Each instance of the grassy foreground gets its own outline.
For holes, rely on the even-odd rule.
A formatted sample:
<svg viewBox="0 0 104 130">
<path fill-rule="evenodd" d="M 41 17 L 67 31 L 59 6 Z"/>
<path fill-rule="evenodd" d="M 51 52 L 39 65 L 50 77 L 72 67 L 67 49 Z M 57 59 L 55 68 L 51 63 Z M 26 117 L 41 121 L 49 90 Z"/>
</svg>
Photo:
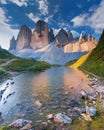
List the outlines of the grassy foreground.
<svg viewBox="0 0 104 130">
<path fill-rule="evenodd" d="M 30 59 L 18 59 L 14 61 L 3 67 L 5 70 L 10 71 L 16 71 L 20 72 L 27 71 L 41 71 L 51 67 L 52 65 L 49 64 L 45 62 L 41 61 L 33 61 Z"/>
</svg>

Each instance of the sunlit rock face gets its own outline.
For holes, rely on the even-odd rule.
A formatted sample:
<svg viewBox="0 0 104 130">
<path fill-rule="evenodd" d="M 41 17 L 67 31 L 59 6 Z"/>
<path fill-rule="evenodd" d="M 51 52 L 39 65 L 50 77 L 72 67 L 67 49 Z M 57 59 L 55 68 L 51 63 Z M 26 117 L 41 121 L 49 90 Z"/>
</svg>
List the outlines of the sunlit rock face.
<svg viewBox="0 0 104 130">
<path fill-rule="evenodd" d="M 16 48 L 16 41 L 14 37 L 14 35 L 10 41 L 10 45 L 9 50 L 15 50 Z"/>
<path fill-rule="evenodd" d="M 22 25 L 17 38 L 16 46 L 16 50 L 20 50 L 26 48 L 31 48 L 30 44 L 31 40 L 32 32 L 30 28 L 25 25 Z"/>
<path fill-rule="evenodd" d="M 95 48 L 97 44 L 97 41 L 93 41 L 92 43 L 92 41 L 88 41 L 81 43 L 77 41 L 78 42 L 71 43 L 73 44 L 68 44 L 65 46 L 64 47 L 64 52 L 66 53 L 79 52 L 88 52 Z"/>
<path fill-rule="evenodd" d="M 65 53 L 80 52 L 88 52 L 95 48 L 96 47 L 98 42 L 95 40 L 95 38 L 89 35 L 82 36 L 84 35 L 80 34 L 79 39 L 73 40 L 73 41 L 70 45 L 70 43 L 64 46 L 64 51 Z"/>
<path fill-rule="evenodd" d="M 33 32 L 31 40 L 31 43 L 30 44 L 33 49 L 40 48 L 41 48 L 49 44 L 48 35 L 48 27 L 47 23 L 42 20 L 40 20 L 36 23 L 35 30 Z"/>
<path fill-rule="evenodd" d="M 63 29 L 62 28 L 56 36 L 54 44 L 59 47 L 62 47 L 66 45 L 66 43 L 67 45 L 69 41 L 67 32 Z"/>
</svg>

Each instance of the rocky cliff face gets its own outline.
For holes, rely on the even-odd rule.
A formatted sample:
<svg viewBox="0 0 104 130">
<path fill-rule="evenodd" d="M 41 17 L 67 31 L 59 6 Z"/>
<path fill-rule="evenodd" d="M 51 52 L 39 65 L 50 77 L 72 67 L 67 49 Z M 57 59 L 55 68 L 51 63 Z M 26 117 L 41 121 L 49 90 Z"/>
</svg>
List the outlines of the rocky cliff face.
<svg viewBox="0 0 104 130">
<path fill-rule="evenodd" d="M 55 37 L 54 36 L 53 29 L 50 29 L 49 34 L 49 41 L 50 43 L 54 41 Z"/>
<path fill-rule="evenodd" d="M 67 45 L 69 41 L 67 32 L 63 29 L 62 28 L 56 36 L 54 44 L 59 47 L 62 47 L 66 45 L 66 43 Z"/>
<path fill-rule="evenodd" d="M 23 27 L 22 25 L 18 35 L 16 45 L 16 50 L 20 50 L 24 48 L 31 48 L 30 44 L 31 40 L 32 32 L 30 28 L 25 25 L 23 25 Z"/>
<path fill-rule="evenodd" d="M 10 45 L 9 50 L 15 50 L 16 48 L 16 41 L 14 37 L 14 35 L 10 41 Z"/>
<path fill-rule="evenodd" d="M 30 44 L 33 49 L 40 48 L 41 48 L 49 44 L 48 35 L 48 27 L 47 23 L 41 20 L 40 20 L 36 23 L 35 30 L 33 32 L 31 40 L 31 43 Z"/>
<path fill-rule="evenodd" d="M 69 42 L 73 41 L 74 39 L 72 34 L 70 30 L 68 32 L 68 38 Z"/>
</svg>

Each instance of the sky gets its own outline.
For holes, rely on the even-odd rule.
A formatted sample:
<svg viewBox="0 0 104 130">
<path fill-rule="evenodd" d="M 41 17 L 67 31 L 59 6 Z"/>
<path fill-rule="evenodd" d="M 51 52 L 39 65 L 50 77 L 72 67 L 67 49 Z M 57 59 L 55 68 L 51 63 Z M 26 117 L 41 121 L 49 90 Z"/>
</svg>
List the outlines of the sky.
<svg viewBox="0 0 104 130">
<path fill-rule="evenodd" d="M 60 28 L 63 28 L 67 30 L 71 30 L 74 36 L 75 37 L 79 36 L 82 32 L 83 36 L 85 34 L 89 34 L 93 36 L 97 39 L 98 39 L 101 34 L 103 29 L 104 29 L 104 0 L 0 0 L 0 44 L 3 48 L 8 49 L 9 47 L 10 40 L 14 34 L 16 39 L 21 25 L 25 24 L 31 28 L 33 30 L 35 26 L 35 24 L 39 19 L 43 20 L 48 23 L 49 28 L 53 28 L 56 35 Z"/>
</svg>

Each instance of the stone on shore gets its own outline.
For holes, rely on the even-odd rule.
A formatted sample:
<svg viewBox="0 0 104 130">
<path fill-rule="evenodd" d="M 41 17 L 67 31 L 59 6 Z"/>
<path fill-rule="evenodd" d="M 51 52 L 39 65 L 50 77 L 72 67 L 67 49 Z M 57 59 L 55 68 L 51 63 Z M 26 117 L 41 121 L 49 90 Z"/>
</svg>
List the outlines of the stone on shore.
<svg viewBox="0 0 104 130">
<path fill-rule="evenodd" d="M 32 124 L 32 121 L 30 120 L 20 119 L 18 119 L 16 120 L 9 125 L 9 126 L 17 128 L 21 127 L 19 128 L 21 128 L 27 125 L 28 124 Z"/>
<path fill-rule="evenodd" d="M 80 91 L 80 97 L 86 99 L 87 99 L 88 96 L 86 91 L 82 89 Z"/>
<path fill-rule="evenodd" d="M 91 119 L 90 115 L 83 113 L 81 115 L 84 119 L 86 121 L 92 121 L 92 117 Z"/>
<path fill-rule="evenodd" d="M 54 122 L 58 123 L 67 124 L 71 124 L 72 123 L 72 119 L 66 115 L 64 114 L 59 113 L 55 115 L 54 118 Z"/>
</svg>

